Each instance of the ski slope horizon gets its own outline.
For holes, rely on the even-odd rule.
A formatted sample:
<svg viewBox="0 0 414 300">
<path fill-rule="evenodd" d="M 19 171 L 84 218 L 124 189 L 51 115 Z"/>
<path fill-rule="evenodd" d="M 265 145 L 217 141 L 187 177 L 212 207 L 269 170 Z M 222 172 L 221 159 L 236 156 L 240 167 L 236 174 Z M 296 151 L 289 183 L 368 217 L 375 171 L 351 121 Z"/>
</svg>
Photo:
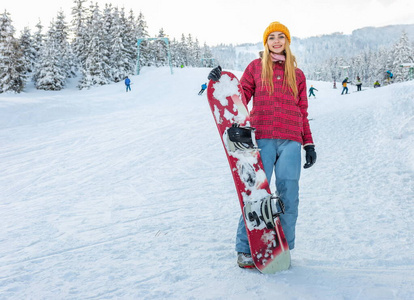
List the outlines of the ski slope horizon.
<svg viewBox="0 0 414 300">
<path fill-rule="evenodd" d="M 414 243 L 413 239 L 414 191 L 414 80 L 379 88 L 364 87 L 361 93 L 352 85 L 348 95 L 340 95 L 341 89 L 333 89 L 330 82 L 307 81 L 317 89 L 316 98 L 309 98 L 309 118 L 318 157 L 316 164 L 301 173 L 299 215 L 297 227 L 296 247 L 292 252 L 292 267 L 287 271 L 271 275 L 237 268 L 234 246 L 240 208 L 225 154 L 205 95 L 197 95 L 210 69 L 198 68 L 175 69 L 171 76 L 169 68 L 143 68 L 139 76 L 132 76 L 132 91 L 126 94 L 123 82 L 79 91 L 76 87 L 77 79 L 71 79 L 64 90 L 57 92 L 35 90 L 31 83 L 22 94 L 0 93 L 0 242 L 0 299 L 330 299 L 411 299 L 414 292 Z M 234 71 L 239 78 L 243 73 Z M 270 186 L 274 192 L 274 179 Z"/>
</svg>

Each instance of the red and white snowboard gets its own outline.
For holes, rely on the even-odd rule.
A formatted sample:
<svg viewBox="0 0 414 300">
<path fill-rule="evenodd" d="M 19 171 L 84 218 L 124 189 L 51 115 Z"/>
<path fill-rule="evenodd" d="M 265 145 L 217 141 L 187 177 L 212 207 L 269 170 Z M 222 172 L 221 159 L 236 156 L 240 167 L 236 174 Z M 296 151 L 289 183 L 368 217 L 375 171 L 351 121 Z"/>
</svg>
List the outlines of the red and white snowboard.
<svg viewBox="0 0 414 300">
<path fill-rule="evenodd" d="M 262 163 L 259 150 L 242 142 L 234 142 L 231 127 L 250 128 L 250 117 L 241 85 L 235 75 L 229 72 L 222 72 L 220 80 L 216 82 L 210 80 L 207 91 L 208 100 L 228 159 L 235 184 L 245 223 L 252 256 L 257 269 L 264 273 L 272 273 L 288 269 L 290 265 L 290 255 L 289 248 L 278 217 L 272 217 L 274 224 L 273 228 L 268 228 L 264 219 L 259 217 L 262 215 L 261 206 L 263 202 L 271 198 L 271 194 Z M 254 131 L 250 130 L 254 142 Z"/>
</svg>

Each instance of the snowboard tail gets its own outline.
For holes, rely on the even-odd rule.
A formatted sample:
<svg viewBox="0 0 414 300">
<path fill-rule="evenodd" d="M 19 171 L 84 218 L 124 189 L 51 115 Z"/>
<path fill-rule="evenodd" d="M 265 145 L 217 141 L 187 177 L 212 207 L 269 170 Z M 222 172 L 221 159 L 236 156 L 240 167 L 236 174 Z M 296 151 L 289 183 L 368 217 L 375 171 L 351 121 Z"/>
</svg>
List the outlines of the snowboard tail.
<svg viewBox="0 0 414 300">
<path fill-rule="evenodd" d="M 272 273 L 288 269 L 290 265 L 290 251 L 278 216 L 283 210 L 283 204 L 272 197 L 255 138 L 254 130 L 251 126 L 249 114 L 241 85 L 235 75 L 229 72 L 223 72 L 220 80 L 216 82 L 210 80 L 207 91 L 207 95 L 212 113 L 215 121 L 229 162 L 246 227 L 252 257 L 257 269 L 264 273 Z M 279 211 L 275 211 L 275 205 L 271 206 L 271 201 L 278 201 Z"/>
</svg>

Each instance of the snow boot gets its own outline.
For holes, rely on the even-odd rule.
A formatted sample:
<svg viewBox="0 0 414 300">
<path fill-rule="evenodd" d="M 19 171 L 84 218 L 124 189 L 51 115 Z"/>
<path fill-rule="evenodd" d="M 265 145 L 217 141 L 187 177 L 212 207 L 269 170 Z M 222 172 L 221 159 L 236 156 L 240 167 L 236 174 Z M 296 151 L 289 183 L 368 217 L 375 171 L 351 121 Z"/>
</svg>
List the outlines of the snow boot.
<svg viewBox="0 0 414 300">
<path fill-rule="evenodd" d="M 237 259 L 237 263 L 240 268 L 255 268 L 255 266 L 252 258 L 250 254 L 244 253 L 239 252 L 238 255 Z"/>
</svg>

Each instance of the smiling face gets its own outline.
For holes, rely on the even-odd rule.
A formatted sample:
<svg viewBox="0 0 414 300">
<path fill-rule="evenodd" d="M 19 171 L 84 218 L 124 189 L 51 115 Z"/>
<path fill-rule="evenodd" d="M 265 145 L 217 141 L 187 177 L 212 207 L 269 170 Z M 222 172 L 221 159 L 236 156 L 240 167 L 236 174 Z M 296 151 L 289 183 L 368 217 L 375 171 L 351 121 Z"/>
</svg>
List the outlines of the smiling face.
<svg viewBox="0 0 414 300">
<path fill-rule="evenodd" d="M 270 51 L 277 54 L 283 54 L 284 49 L 285 51 L 286 39 L 287 39 L 284 33 L 280 32 L 273 32 L 268 36 L 267 41 L 267 45 Z"/>
</svg>

